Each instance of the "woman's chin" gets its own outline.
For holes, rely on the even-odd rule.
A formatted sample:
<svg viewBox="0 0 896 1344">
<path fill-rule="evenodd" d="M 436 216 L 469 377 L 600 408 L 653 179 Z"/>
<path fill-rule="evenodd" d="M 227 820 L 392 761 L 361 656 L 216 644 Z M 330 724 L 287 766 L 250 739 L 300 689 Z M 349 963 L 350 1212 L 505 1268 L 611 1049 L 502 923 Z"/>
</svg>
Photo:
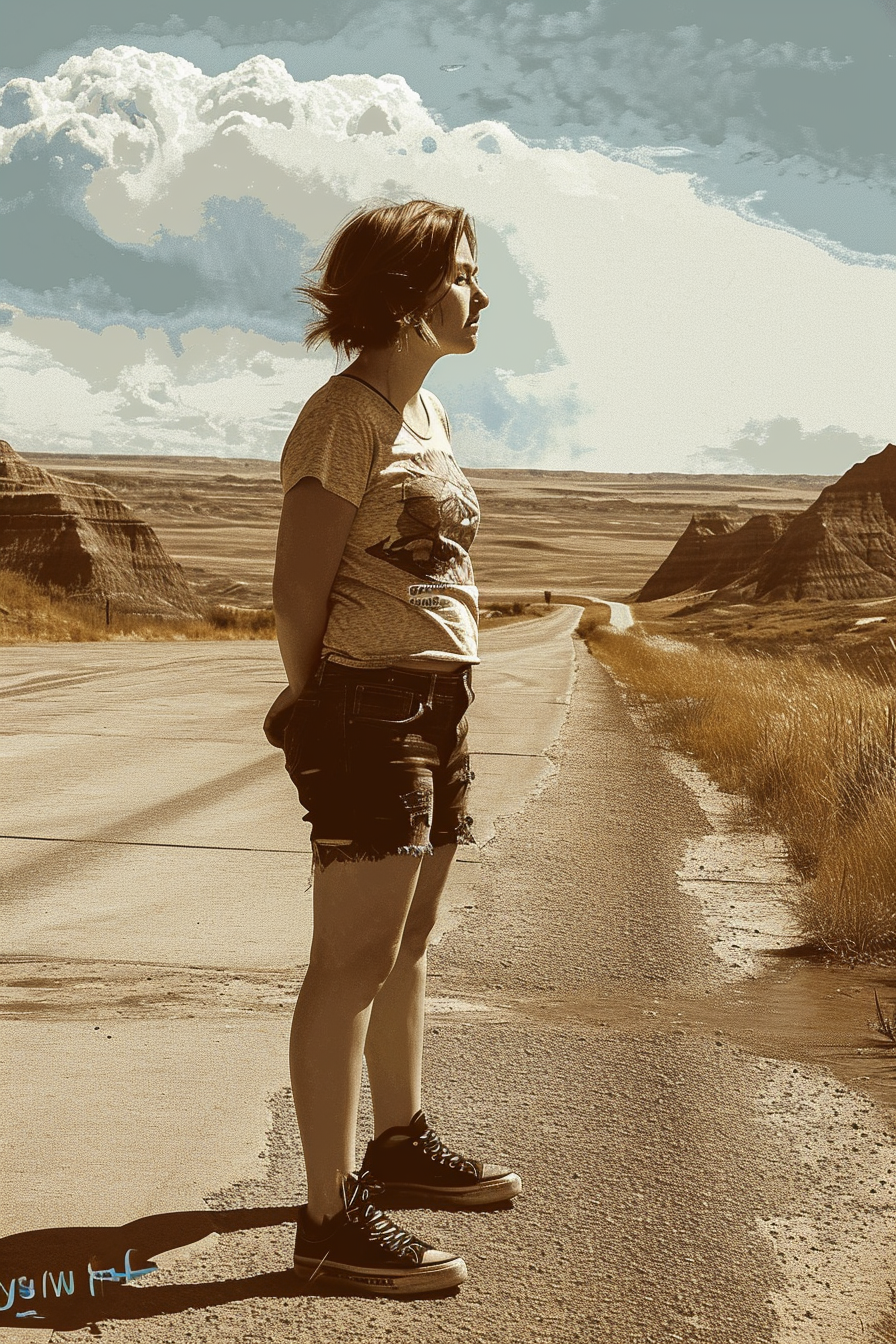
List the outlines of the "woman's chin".
<svg viewBox="0 0 896 1344">
<path fill-rule="evenodd" d="M 455 341 L 454 345 L 442 345 L 443 353 L 469 353 L 477 348 L 478 340 L 478 334 L 475 328 L 465 327 Z"/>
</svg>

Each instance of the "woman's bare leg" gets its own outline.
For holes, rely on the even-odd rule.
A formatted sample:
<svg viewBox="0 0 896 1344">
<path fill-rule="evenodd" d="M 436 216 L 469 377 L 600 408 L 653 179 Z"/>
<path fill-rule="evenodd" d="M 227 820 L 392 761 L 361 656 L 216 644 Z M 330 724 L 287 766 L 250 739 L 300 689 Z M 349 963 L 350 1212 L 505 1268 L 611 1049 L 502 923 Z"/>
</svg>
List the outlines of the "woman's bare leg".
<svg viewBox="0 0 896 1344">
<path fill-rule="evenodd" d="M 374 1000 L 367 1029 L 365 1052 L 374 1109 L 376 1135 L 393 1126 L 405 1126 L 422 1104 L 421 1094 L 424 1018 L 428 941 L 435 923 L 441 895 L 447 882 L 457 845 L 438 845 L 422 862 L 413 898 L 405 923 L 399 951 L 391 972 Z"/>
<path fill-rule="evenodd" d="M 310 962 L 296 1005 L 290 1042 L 290 1066 L 293 1094 L 307 1173 L 309 1215 L 319 1222 L 342 1209 L 341 1177 L 354 1169 L 357 1118 L 363 1050 L 373 1001 L 395 965 L 422 864 L 421 857 L 401 855 L 374 861 L 351 862 L 337 861 L 314 871 L 314 923 Z"/>
</svg>

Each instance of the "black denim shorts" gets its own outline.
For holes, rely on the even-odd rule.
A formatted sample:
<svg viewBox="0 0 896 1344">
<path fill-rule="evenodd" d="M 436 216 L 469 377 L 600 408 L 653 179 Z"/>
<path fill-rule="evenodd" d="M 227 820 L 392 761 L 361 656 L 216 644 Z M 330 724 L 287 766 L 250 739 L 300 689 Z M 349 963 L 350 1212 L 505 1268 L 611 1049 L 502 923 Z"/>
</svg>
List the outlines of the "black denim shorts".
<svg viewBox="0 0 896 1344">
<path fill-rule="evenodd" d="M 474 698 L 469 666 L 446 673 L 416 672 L 401 668 L 357 669 L 324 660 L 307 687 L 291 708 L 283 730 L 286 766 L 312 827 L 311 838 L 315 864 L 324 867 L 334 861 L 377 859 L 394 854 L 429 855 L 437 845 L 475 843 L 468 808 L 468 793 L 473 776 L 466 745 L 467 731 L 466 712 Z"/>
</svg>

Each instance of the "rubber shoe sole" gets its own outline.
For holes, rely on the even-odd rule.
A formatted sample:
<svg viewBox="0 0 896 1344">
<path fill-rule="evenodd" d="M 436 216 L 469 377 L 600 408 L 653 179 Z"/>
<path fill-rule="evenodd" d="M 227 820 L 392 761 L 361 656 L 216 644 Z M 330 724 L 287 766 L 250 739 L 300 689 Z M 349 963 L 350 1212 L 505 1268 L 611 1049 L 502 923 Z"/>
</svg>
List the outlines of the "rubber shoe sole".
<svg viewBox="0 0 896 1344">
<path fill-rule="evenodd" d="M 455 1287 L 466 1281 L 468 1274 L 466 1263 L 459 1257 L 447 1257 L 434 1263 L 413 1265 L 407 1268 L 386 1270 L 339 1263 L 329 1259 L 294 1255 L 294 1271 L 304 1282 L 322 1285 L 340 1285 L 375 1294 L 395 1297 L 440 1291 Z"/>
<path fill-rule="evenodd" d="M 394 1201 L 407 1204 L 413 1201 L 426 1201 L 448 1208 L 477 1208 L 505 1202 L 521 1194 L 522 1184 L 520 1177 L 514 1173 L 508 1173 L 493 1180 L 480 1180 L 466 1187 L 392 1182 L 382 1180 L 383 1192 L 381 1198 L 383 1204 Z"/>
</svg>

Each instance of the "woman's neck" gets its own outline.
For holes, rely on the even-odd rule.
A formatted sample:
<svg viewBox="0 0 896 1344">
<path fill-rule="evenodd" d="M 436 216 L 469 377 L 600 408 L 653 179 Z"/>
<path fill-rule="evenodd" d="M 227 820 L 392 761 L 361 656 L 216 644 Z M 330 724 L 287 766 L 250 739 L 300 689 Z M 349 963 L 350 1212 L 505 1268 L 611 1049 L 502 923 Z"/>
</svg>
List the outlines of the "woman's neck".
<svg viewBox="0 0 896 1344">
<path fill-rule="evenodd" d="M 361 352 L 343 371 L 367 382 L 385 397 L 403 416 L 413 413 L 423 381 L 441 352 L 420 342 L 421 349 L 370 348 Z"/>
</svg>

